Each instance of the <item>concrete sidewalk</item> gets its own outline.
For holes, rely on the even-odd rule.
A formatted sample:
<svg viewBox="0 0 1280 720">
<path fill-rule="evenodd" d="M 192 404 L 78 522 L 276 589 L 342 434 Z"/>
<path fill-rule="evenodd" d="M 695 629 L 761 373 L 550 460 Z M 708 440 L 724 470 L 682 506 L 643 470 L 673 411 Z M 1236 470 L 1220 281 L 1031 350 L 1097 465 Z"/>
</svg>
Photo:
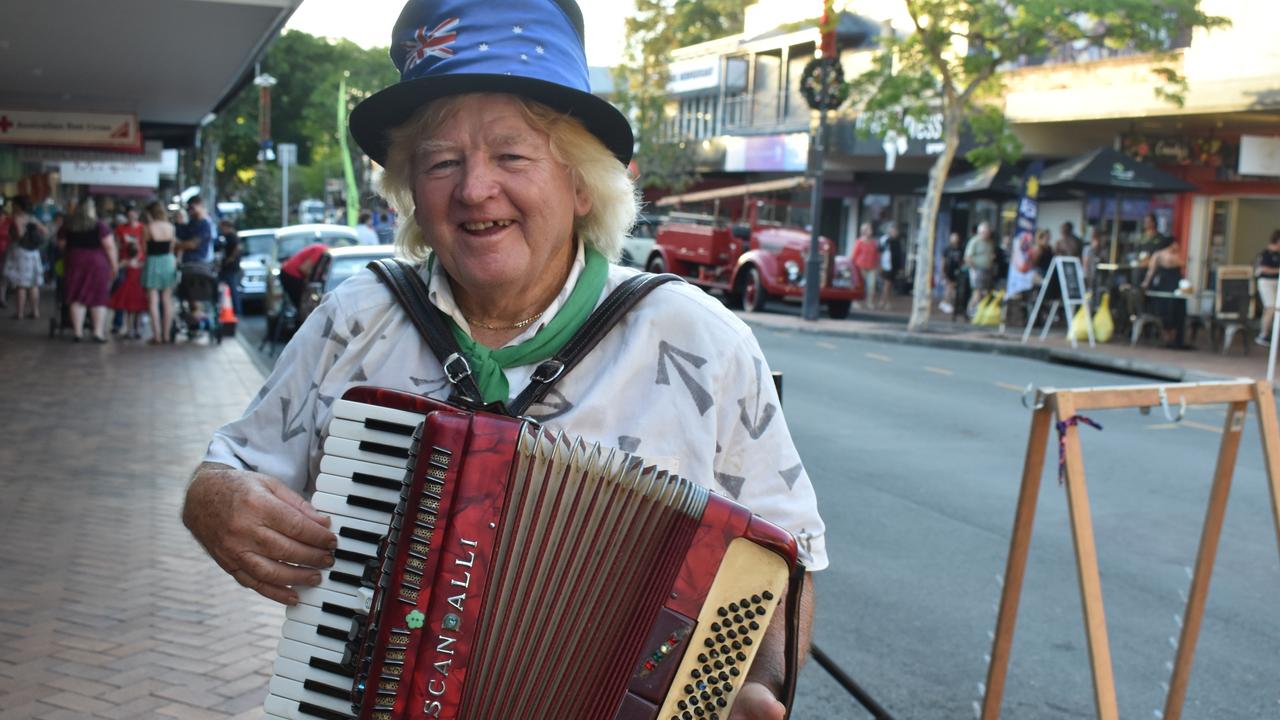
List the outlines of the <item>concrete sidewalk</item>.
<svg viewBox="0 0 1280 720">
<path fill-rule="evenodd" d="M 1045 341 L 1039 340 L 1039 328 L 1024 345 L 1021 341 L 1022 327 L 1009 327 L 1003 335 L 994 328 L 974 327 L 963 321 L 953 321 L 936 310 L 927 332 L 909 333 L 906 329 L 911 298 L 895 297 L 887 310 L 853 311 L 847 320 L 833 320 L 825 317 L 813 322 L 804 321 L 797 312 L 735 313 L 751 326 L 782 331 L 804 332 L 966 351 L 1012 355 L 1058 363 L 1079 365 L 1151 379 L 1189 382 L 1241 377 L 1262 379 L 1266 376 L 1269 347 L 1252 344 L 1247 356 L 1238 337 L 1228 353 L 1222 354 L 1219 347 L 1210 348 L 1208 338 L 1202 333 L 1194 350 L 1172 350 L 1156 346 L 1148 339 L 1131 348 L 1127 339 L 1116 336 L 1110 342 L 1091 348 L 1085 340 L 1074 349 L 1066 338 L 1063 324 L 1060 319 Z"/>
<path fill-rule="evenodd" d="M 284 609 L 242 588 L 218 569 L 182 526 L 178 515 L 186 483 L 215 427 L 242 412 L 263 379 L 239 344 L 151 346 L 128 340 L 101 345 L 49 338 L 47 320 L 11 320 L 6 312 L 0 319 L 0 396 L 3 400 L 4 432 L 0 441 L 0 720 L 65 720 L 89 718 L 259 718 Z"/>
</svg>

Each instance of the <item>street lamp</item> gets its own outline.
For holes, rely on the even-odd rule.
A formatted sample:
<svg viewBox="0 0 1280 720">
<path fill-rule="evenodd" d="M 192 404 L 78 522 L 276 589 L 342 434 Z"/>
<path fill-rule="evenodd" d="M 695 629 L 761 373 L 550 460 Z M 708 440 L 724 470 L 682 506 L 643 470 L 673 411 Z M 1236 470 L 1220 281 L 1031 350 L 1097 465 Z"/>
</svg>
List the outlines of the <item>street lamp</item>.
<svg viewBox="0 0 1280 720">
<path fill-rule="evenodd" d="M 277 84 L 277 79 L 269 74 L 260 71 L 260 67 L 255 67 L 256 75 L 252 83 L 259 88 L 259 133 L 260 149 L 258 155 L 259 162 L 270 162 L 275 160 L 275 154 L 270 137 L 270 115 L 271 109 L 270 88 Z"/>
</svg>

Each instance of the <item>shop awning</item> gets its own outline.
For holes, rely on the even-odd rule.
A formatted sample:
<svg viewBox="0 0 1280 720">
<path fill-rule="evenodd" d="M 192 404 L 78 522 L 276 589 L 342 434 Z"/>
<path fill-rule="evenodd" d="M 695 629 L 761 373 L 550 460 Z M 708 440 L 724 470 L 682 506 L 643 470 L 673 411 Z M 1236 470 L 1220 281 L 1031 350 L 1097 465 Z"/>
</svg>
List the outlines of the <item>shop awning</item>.
<svg viewBox="0 0 1280 720">
<path fill-rule="evenodd" d="M 164 140 L 168 146 L 188 144 L 204 116 L 221 109 L 252 76 L 254 64 L 303 0 L 40 0 L 36 2 L 6 2 L 0 12 L 0 71 L 1 105 L 8 109 L 60 113 L 120 113 L 138 117 L 144 137 Z"/>
<path fill-rule="evenodd" d="M 1122 153 L 1107 147 L 1102 147 L 1080 156 L 1053 165 L 1045 169 L 1041 176 L 1041 187 L 1065 190 L 1079 190 L 1098 193 L 1146 194 L 1188 192 L 1196 190 L 1195 186 L 1145 163 L 1141 163 Z"/>
<path fill-rule="evenodd" d="M 997 198 L 1015 198 L 1019 196 L 1021 179 L 1019 170 L 1015 167 L 1005 164 L 998 164 L 983 167 L 948 178 L 943 189 L 943 195 Z"/>
</svg>

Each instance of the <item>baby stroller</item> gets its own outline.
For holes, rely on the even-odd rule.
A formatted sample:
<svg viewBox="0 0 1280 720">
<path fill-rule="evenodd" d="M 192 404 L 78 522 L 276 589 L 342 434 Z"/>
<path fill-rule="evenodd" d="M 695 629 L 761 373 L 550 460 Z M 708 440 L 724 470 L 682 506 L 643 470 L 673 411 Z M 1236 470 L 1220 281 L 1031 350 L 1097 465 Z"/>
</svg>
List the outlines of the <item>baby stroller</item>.
<svg viewBox="0 0 1280 720">
<path fill-rule="evenodd" d="M 189 340 L 193 340 L 202 332 L 206 332 L 215 343 L 220 344 L 221 336 L 217 321 L 217 303 L 218 281 L 213 265 L 206 263 L 183 263 L 180 268 L 180 279 L 177 291 L 178 306 L 170 338 L 176 338 L 179 332 L 185 332 Z"/>
</svg>

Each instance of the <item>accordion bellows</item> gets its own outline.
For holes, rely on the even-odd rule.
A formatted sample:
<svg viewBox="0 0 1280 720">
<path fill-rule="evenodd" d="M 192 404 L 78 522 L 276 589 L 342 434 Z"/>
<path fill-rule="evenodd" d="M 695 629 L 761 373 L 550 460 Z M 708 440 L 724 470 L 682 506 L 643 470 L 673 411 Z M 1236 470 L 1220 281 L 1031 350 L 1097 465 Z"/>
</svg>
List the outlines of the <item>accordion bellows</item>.
<svg viewBox="0 0 1280 720">
<path fill-rule="evenodd" d="M 266 711 L 272 717 L 380 720 L 412 718 L 623 720 L 646 718 L 726 718 L 796 564 L 796 549 L 791 536 L 698 484 L 644 463 L 643 459 L 512 418 L 462 411 L 415 395 L 357 387 L 336 403 L 313 504 L 332 515 L 339 535 L 339 560 L 319 588 L 300 591 L 301 604 L 289 609 Z"/>
</svg>

